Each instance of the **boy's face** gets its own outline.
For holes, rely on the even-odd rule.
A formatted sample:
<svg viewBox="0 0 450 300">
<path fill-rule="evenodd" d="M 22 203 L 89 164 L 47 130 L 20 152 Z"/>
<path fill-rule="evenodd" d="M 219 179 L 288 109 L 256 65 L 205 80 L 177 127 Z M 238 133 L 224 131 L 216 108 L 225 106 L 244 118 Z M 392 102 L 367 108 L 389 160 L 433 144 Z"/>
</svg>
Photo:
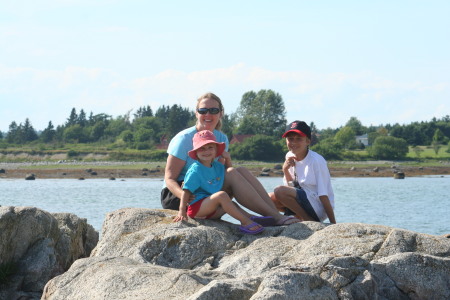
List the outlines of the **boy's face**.
<svg viewBox="0 0 450 300">
<path fill-rule="evenodd" d="M 215 159 L 217 150 L 217 145 L 214 143 L 209 143 L 197 149 L 197 156 L 200 162 L 201 161 L 211 161 Z"/>
<path fill-rule="evenodd" d="M 308 137 L 302 136 L 301 135 L 294 132 L 291 132 L 287 134 L 286 139 L 287 146 L 289 150 L 295 154 L 300 153 L 306 150 L 310 144 L 310 140 Z"/>
</svg>

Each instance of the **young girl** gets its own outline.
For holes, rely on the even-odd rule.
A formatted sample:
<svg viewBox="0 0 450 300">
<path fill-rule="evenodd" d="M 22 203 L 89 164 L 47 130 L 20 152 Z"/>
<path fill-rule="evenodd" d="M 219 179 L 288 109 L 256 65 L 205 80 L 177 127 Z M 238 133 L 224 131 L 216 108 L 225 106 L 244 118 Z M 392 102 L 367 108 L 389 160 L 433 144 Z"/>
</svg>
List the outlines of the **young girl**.
<svg viewBox="0 0 450 300">
<path fill-rule="evenodd" d="M 174 219 L 175 222 L 185 220 L 189 217 L 193 218 L 214 219 L 218 219 L 226 213 L 240 221 L 241 225 L 239 228 L 241 232 L 248 234 L 256 234 L 262 232 L 264 228 L 250 219 L 251 215 L 246 212 L 238 206 L 234 204 L 228 194 L 221 190 L 224 181 L 225 171 L 225 167 L 231 167 L 231 160 L 229 156 L 225 157 L 223 164 L 215 160 L 215 158 L 221 156 L 225 148 L 225 143 L 217 143 L 214 134 L 208 130 L 204 130 L 196 133 L 193 138 L 193 150 L 189 151 L 187 155 L 196 160 L 189 168 L 184 178 L 183 191 L 180 203 L 178 216 Z M 190 197 L 193 193 L 194 197 Z"/>
<path fill-rule="evenodd" d="M 323 221 L 328 218 L 331 223 L 336 223 L 334 212 L 334 195 L 331 184 L 330 175 L 325 159 L 317 153 L 309 149 L 311 138 L 311 129 L 304 121 L 294 121 L 288 125 L 285 132 L 282 137 L 286 139 L 286 143 L 289 151 L 286 155 L 286 159 L 283 166 L 284 180 L 285 185 L 279 186 L 270 194 L 271 198 L 275 205 L 280 211 L 284 211 L 286 215 L 296 215 L 297 218 L 303 221 Z"/>
</svg>

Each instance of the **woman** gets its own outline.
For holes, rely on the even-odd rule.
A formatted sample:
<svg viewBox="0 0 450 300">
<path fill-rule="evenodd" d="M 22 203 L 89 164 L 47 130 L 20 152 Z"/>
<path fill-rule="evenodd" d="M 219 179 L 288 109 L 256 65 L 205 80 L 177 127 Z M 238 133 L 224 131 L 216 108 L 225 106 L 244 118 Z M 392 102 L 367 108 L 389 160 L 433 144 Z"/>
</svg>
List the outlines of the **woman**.
<svg viewBox="0 0 450 300">
<path fill-rule="evenodd" d="M 231 163 L 231 157 L 227 151 L 229 142 L 225 134 L 220 131 L 221 125 L 221 119 L 224 114 L 224 109 L 221 101 L 219 97 L 212 93 L 206 93 L 197 100 L 196 110 L 195 114 L 197 119 L 196 125 L 179 132 L 171 141 L 167 151 L 168 155 L 164 179 L 164 185 L 161 195 L 162 208 L 169 209 L 178 210 L 181 196 L 183 191 L 181 185 L 185 175 L 189 167 L 195 160 L 188 156 L 188 151 L 193 150 L 192 140 L 195 133 L 204 130 L 209 130 L 213 132 L 217 141 L 226 143 L 226 151 L 224 151 L 220 160 Z M 248 209 L 264 216 L 269 216 L 273 217 L 274 225 L 288 225 L 300 221 L 292 216 L 282 216 L 278 211 L 262 185 L 247 169 L 229 167 L 226 172 L 223 190 L 230 195 L 234 196 L 239 203 Z"/>
</svg>

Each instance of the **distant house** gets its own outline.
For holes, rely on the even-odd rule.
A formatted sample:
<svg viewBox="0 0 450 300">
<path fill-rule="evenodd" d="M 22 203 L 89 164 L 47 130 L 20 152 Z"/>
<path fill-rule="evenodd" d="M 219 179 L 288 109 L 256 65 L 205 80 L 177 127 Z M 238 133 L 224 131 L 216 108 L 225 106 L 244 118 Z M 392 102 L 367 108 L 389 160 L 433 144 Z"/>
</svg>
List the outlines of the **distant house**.
<svg viewBox="0 0 450 300">
<path fill-rule="evenodd" d="M 357 136 L 355 137 L 357 145 L 358 144 L 363 144 L 365 146 L 369 146 L 368 134 L 362 134 L 364 135 Z"/>
<path fill-rule="evenodd" d="M 231 140 L 230 141 L 230 145 L 237 143 L 241 143 L 242 142 L 246 139 L 255 135 L 250 134 L 236 134 L 234 135 L 233 135 Z"/>
<path fill-rule="evenodd" d="M 156 145 L 156 148 L 159 149 L 164 150 L 168 148 L 168 141 L 166 136 L 165 134 L 161 136 L 160 140 L 160 144 Z"/>
</svg>

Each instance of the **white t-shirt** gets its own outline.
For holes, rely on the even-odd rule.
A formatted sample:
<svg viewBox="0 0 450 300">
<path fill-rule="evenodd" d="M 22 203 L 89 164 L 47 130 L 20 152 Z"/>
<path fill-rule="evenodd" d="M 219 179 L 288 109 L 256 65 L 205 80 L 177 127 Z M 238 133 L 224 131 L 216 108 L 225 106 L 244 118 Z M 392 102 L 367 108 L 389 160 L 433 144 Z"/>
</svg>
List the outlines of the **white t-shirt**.
<svg viewBox="0 0 450 300">
<path fill-rule="evenodd" d="M 301 161 L 295 161 L 295 169 L 299 184 L 306 193 L 308 199 L 320 220 L 324 222 L 328 217 L 322 204 L 319 198 L 319 196 L 327 195 L 334 210 L 334 195 L 331 183 L 330 174 L 328 169 L 326 160 L 319 154 L 309 149 L 307 156 Z M 289 172 L 295 180 L 294 167 L 290 167 Z M 294 156 L 294 154 L 290 151 L 286 154 L 286 158 Z M 285 176 L 283 179 L 284 184 L 288 185 Z"/>
</svg>

